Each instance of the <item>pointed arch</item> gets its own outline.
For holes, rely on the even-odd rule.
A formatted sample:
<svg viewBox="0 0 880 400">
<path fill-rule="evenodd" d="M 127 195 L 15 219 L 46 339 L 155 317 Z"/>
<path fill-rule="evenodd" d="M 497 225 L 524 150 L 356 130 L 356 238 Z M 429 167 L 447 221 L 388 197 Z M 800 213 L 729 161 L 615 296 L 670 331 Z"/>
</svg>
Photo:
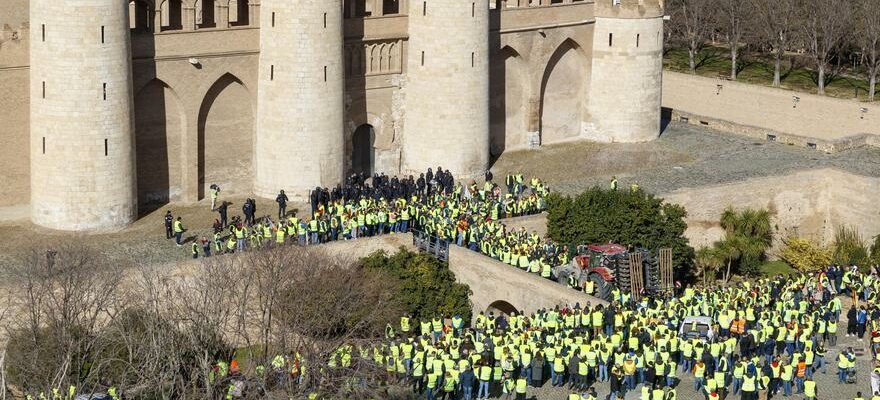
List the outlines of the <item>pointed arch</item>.
<svg viewBox="0 0 880 400">
<path fill-rule="evenodd" d="M 526 143 L 528 113 L 527 108 L 530 91 L 528 81 L 528 66 L 519 52 L 507 44 L 495 53 L 490 68 L 490 81 L 492 97 L 490 101 L 490 151 L 493 156 L 498 156 L 506 150 L 525 147 Z"/>
<path fill-rule="evenodd" d="M 380 67 L 379 65 L 379 61 L 381 57 L 380 52 L 379 46 L 376 44 L 370 44 L 370 66 L 367 73 L 374 73 L 378 72 Z"/>
<path fill-rule="evenodd" d="M 182 102 L 174 89 L 161 79 L 153 78 L 137 91 L 134 97 L 135 111 L 135 148 L 137 172 L 137 187 L 139 214 L 144 215 L 172 201 L 179 200 L 182 193 L 183 170 L 182 165 L 183 147 L 182 143 L 186 127 L 186 115 Z"/>
<path fill-rule="evenodd" d="M 541 145 L 563 141 L 579 134 L 583 118 L 585 85 L 588 67 L 587 58 L 583 49 L 576 41 L 570 38 L 565 38 L 556 48 L 549 58 L 541 76 L 539 99 L 539 129 Z"/>
<path fill-rule="evenodd" d="M 206 188 L 212 184 L 219 184 L 225 193 L 246 193 L 251 191 L 252 185 L 255 111 L 251 93 L 241 79 L 231 73 L 225 73 L 218 78 L 207 91 L 201 103 L 198 116 L 198 199 L 204 198 Z"/>
<path fill-rule="evenodd" d="M 398 47 L 396 42 L 389 43 L 388 58 L 388 63 L 390 72 L 395 72 L 399 71 L 399 56 L 397 55 Z"/>
</svg>

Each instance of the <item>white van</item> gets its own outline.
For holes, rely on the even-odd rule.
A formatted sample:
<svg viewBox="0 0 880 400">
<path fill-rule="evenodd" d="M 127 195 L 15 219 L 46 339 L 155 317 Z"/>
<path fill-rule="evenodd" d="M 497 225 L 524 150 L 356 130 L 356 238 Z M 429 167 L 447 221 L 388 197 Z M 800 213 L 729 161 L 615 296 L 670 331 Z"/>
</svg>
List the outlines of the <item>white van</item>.
<svg viewBox="0 0 880 400">
<path fill-rule="evenodd" d="M 699 316 L 697 317 L 685 317 L 682 323 L 681 323 L 679 332 L 681 336 L 689 339 L 691 338 L 695 338 L 707 341 L 711 340 L 716 335 L 712 327 L 714 321 L 709 317 Z"/>
</svg>

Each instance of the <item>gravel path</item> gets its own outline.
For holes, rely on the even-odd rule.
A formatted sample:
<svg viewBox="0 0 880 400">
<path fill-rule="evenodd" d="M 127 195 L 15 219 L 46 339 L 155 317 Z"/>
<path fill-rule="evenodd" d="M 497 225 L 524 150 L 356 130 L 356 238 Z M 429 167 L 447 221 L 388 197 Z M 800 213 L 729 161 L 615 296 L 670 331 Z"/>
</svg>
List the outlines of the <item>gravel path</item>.
<svg viewBox="0 0 880 400">
<path fill-rule="evenodd" d="M 618 177 L 621 187 L 628 187 L 630 183 L 637 182 L 642 188 L 655 193 L 666 193 L 677 189 L 735 182 L 752 178 L 786 174 L 801 170 L 832 167 L 865 176 L 880 176 L 880 148 L 866 147 L 829 154 L 807 148 L 756 140 L 748 137 L 724 133 L 687 124 L 674 123 L 669 125 L 660 138 L 654 142 L 635 144 L 611 144 L 579 143 L 549 146 L 530 152 L 512 152 L 503 155 L 493 166 L 493 173 L 501 179 L 509 171 L 521 171 L 525 174 L 545 177 L 554 190 L 568 194 L 575 194 L 594 185 L 606 186 L 614 174 Z"/>
</svg>

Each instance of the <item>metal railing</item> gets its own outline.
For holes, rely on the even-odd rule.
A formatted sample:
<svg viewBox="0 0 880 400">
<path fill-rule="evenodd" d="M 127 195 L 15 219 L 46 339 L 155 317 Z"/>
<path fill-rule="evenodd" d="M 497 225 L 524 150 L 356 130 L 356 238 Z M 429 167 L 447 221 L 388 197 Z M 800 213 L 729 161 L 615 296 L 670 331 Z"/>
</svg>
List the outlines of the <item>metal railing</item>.
<svg viewBox="0 0 880 400">
<path fill-rule="evenodd" d="M 431 255 L 441 261 L 445 262 L 449 262 L 449 242 L 436 236 L 428 234 L 426 232 L 415 230 L 411 230 L 413 237 L 413 244 L 418 250 Z"/>
</svg>

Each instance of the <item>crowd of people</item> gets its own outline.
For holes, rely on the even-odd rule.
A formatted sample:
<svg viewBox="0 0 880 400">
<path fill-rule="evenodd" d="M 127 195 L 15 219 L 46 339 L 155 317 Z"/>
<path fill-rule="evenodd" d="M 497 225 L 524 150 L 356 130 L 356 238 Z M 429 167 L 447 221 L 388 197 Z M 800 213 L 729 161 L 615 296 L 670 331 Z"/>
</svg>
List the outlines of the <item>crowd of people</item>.
<svg viewBox="0 0 880 400">
<path fill-rule="evenodd" d="M 490 172 L 481 185 L 473 180 L 467 184 L 457 183 L 452 175 L 438 166 L 436 173 L 430 169 L 416 178 L 410 176 L 403 179 L 377 174 L 368 179 L 362 175 L 354 175 L 332 190 L 317 188 L 310 193 L 311 218 L 299 218 L 295 213 L 287 213 L 288 196 L 282 191 L 277 195 L 278 219 L 268 216 L 256 217 L 256 201 L 247 198 L 242 208 L 244 219 L 238 216 L 227 222 L 228 202 L 216 200 L 220 189 L 212 186 L 212 203 L 219 214 L 213 225 L 213 238 L 204 237 L 191 243 L 192 258 L 208 257 L 212 254 L 241 252 L 248 249 L 293 243 L 308 245 L 412 231 L 442 241 L 468 247 L 504 262 L 550 278 L 550 267 L 567 262 L 567 250 L 541 237 L 535 232 L 508 229 L 500 219 L 539 213 L 546 208 L 547 186 L 538 178 L 525 179 L 521 174 L 507 175 L 502 186 L 493 182 Z M 186 230 L 179 216 L 175 219 L 169 210 L 165 217 L 166 237 L 182 245 L 182 235 Z"/>
<path fill-rule="evenodd" d="M 687 375 L 694 391 L 711 400 L 737 395 L 747 400 L 797 395 L 814 400 L 821 395 L 813 374 L 826 373 L 829 365 L 835 366 L 838 384 L 852 383 L 857 374 L 855 349 L 837 347 L 839 323 L 846 316 L 846 336 L 856 337 L 860 344 L 869 333 L 869 348 L 876 367 L 880 348 L 880 310 L 876 307 L 880 285 L 877 272 L 863 273 L 856 268 L 831 267 L 819 274 L 765 279 L 728 288 L 687 288 L 673 295 L 635 300 L 624 291 L 616 291 L 609 306 L 580 304 L 522 315 L 479 315 L 468 325 L 461 316 L 438 316 L 428 321 L 415 321 L 403 316 L 398 327 L 387 327 L 387 342 L 377 348 L 341 347 L 328 361 L 328 367 L 345 367 L 359 356 L 385 368 L 388 381 L 410 384 L 414 391 L 428 399 L 481 399 L 499 397 L 523 399 L 534 387 L 549 384 L 569 389 L 569 400 L 598 400 L 597 388 L 607 384 L 608 400 L 623 398 L 627 392 L 637 391 L 643 400 L 676 400 L 680 379 Z M 543 211 L 549 190 L 540 179 L 511 174 L 499 185 L 488 175 L 482 184 L 457 182 L 439 167 L 436 174 L 429 171 L 416 179 L 354 176 L 333 190 L 317 189 L 310 194 L 311 218 L 303 219 L 286 213 L 287 194 L 278 194 L 279 218 L 234 218 L 231 224 L 215 221 L 214 251 L 231 252 L 292 242 L 304 245 L 410 231 L 478 251 L 503 262 L 550 279 L 552 266 L 567 263 L 568 249 L 523 229 L 508 229 L 501 219 Z M 682 334 L 679 328 L 685 317 L 710 317 L 714 335 L 703 337 Z M 278 373 L 301 377 L 304 367 L 295 356 L 278 355 L 270 367 Z M 880 400 L 880 367 L 873 369 L 868 399 Z M 853 305 L 843 312 L 843 295 L 853 299 Z M 171 219 L 170 237 L 177 233 L 179 220 Z M 823 399 L 835 390 L 822 387 Z"/>
<path fill-rule="evenodd" d="M 607 385 L 608 400 L 622 399 L 627 392 L 637 391 L 643 400 L 676 400 L 681 379 L 687 375 L 694 384 L 688 388 L 710 400 L 736 397 L 752 400 L 799 395 L 806 399 L 839 398 L 834 387 L 818 387 L 814 374 L 826 374 L 830 364 L 840 384 L 853 383 L 858 373 L 854 348 L 837 348 L 838 326 L 843 308 L 842 295 L 853 295 L 862 305 L 853 304 L 848 313 L 865 311 L 867 323 L 857 318 L 855 331 L 869 330 L 874 367 L 869 399 L 880 400 L 880 371 L 876 349 L 880 343 L 880 310 L 876 307 L 880 284 L 876 275 L 847 270 L 838 279 L 833 268 L 826 273 L 764 279 L 727 288 L 686 288 L 681 292 L 661 298 L 646 297 L 638 302 L 621 297 L 607 306 L 584 304 L 539 311 L 528 315 L 496 315 L 480 313 L 468 326 L 460 316 L 438 316 L 425 322 L 402 317 L 398 329 L 388 328 L 386 343 L 374 348 L 341 347 L 329 362 L 331 367 L 348 365 L 354 355 L 366 358 L 385 368 L 387 381 L 407 384 L 425 399 L 485 399 L 491 397 L 525 399 L 528 393 L 545 384 L 569 389 L 569 400 L 598 399 L 597 386 Z M 712 319 L 712 335 L 689 335 L 679 328 L 686 317 L 706 316 Z"/>
<path fill-rule="evenodd" d="M 724 288 L 688 288 L 661 298 L 646 296 L 639 302 L 623 296 L 606 305 L 577 304 L 523 315 L 515 313 L 509 316 L 480 313 L 469 324 L 460 316 L 438 316 L 426 321 L 416 321 L 404 315 L 396 327 L 387 326 L 384 344 L 374 347 L 341 346 L 327 362 L 330 368 L 351 366 L 354 357 L 370 360 L 386 371 L 385 381 L 409 386 L 424 399 L 524 399 L 546 384 L 568 392 L 568 400 L 598 400 L 600 387 L 604 399 L 619 400 L 634 390 L 642 400 L 675 400 L 681 390 L 709 400 L 733 398 L 752 400 L 797 396 L 810 400 L 843 398 L 834 387 L 819 387 L 814 377 L 831 369 L 840 385 L 857 383 L 856 350 L 836 345 L 844 306 L 843 298 L 855 299 L 846 314 L 865 312 L 867 316 L 864 329 L 860 317 L 847 332 L 869 331 L 872 363 L 869 397 L 857 394 L 854 400 L 880 400 L 880 310 L 876 307 L 880 284 L 877 274 L 831 267 L 825 272 L 809 275 L 768 278 Z M 294 354 L 289 357 L 278 355 L 272 362 L 272 370 L 297 381 L 305 372 Z M 693 335 L 680 327 L 687 317 L 707 317 L 712 320 L 711 334 Z M 685 389 L 679 385 L 684 377 L 693 382 Z"/>
</svg>

